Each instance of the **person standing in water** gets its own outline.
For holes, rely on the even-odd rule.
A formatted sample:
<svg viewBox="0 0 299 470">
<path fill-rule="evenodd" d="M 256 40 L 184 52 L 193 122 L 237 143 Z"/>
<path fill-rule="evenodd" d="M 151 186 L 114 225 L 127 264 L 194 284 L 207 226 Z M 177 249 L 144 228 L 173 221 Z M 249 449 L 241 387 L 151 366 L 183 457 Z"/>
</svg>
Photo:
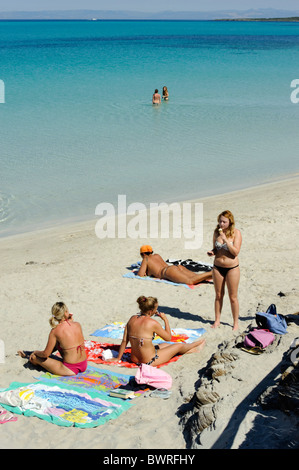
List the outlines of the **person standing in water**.
<svg viewBox="0 0 299 470">
<path fill-rule="evenodd" d="M 168 101 L 169 97 L 169 93 L 167 87 L 165 86 L 164 85 L 162 93 L 162 97 L 164 101 Z"/>
<path fill-rule="evenodd" d="M 155 91 L 152 98 L 152 104 L 160 104 L 161 102 L 161 96 L 158 91 L 158 89 L 155 89 Z"/>
</svg>

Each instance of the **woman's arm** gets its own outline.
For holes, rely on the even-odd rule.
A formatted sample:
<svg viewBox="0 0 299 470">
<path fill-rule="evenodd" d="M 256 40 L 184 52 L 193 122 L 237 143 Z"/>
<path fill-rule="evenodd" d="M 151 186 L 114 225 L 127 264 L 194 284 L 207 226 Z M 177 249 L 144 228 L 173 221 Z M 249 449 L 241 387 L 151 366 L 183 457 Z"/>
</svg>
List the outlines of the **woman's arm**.
<svg viewBox="0 0 299 470">
<path fill-rule="evenodd" d="M 164 322 L 165 329 L 157 322 L 155 322 L 154 332 L 159 336 L 166 341 L 170 341 L 171 337 L 171 331 L 170 326 L 168 320 L 166 316 L 163 312 L 160 312 L 155 315 L 158 315 Z"/>
<path fill-rule="evenodd" d="M 48 342 L 44 351 L 35 351 L 32 353 L 41 358 L 48 358 L 52 353 L 56 346 L 57 339 L 56 338 L 54 329 L 52 329 L 50 333 L 48 338 Z"/>
<path fill-rule="evenodd" d="M 111 361 L 120 361 L 127 345 L 129 341 L 127 329 L 127 325 L 126 324 L 125 328 L 122 341 L 120 346 L 119 351 L 117 358 L 112 358 Z M 110 358 L 109 361 L 110 363 Z"/>
<path fill-rule="evenodd" d="M 140 268 L 137 274 L 137 275 L 142 277 L 146 276 L 147 272 L 147 256 L 144 256 L 144 257 L 141 264 Z"/>
<path fill-rule="evenodd" d="M 237 229 L 235 229 L 234 245 L 233 243 L 233 245 L 227 240 L 225 236 L 223 238 L 227 245 L 229 253 L 233 255 L 235 257 L 237 257 L 239 253 L 241 248 L 242 240 L 241 232 Z"/>
<path fill-rule="evenodd" d="M 216 236 L 214 231 L 213 238 L 213 249 L 207 252 L 207 255 L 210 256 L 215 256 L 215 246 Z"/>
</svg>

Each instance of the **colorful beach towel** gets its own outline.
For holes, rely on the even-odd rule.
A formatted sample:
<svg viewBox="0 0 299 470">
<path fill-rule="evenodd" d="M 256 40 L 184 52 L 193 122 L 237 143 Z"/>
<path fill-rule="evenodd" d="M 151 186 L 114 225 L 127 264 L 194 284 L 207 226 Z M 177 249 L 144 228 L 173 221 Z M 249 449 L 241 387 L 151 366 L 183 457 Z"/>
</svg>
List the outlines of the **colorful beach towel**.
<svg viewBox="0 0 299 470">
<path fill-rule="evenodd" d="M 36 383 L 28 384 L 13 382 L 7 389 L 0 391 L 0 402 L 5 409 L 17 414 L 23 414 L 26 416 L 35 416 L 52 423 L 61 426 L 86 428 L 95 427 L 103 424 L 108 420 L 114 419 L 134 404 L 130 401 L 117 398 L 108 397 L 105 393 L 92 389 L 87 392 L 84 388 L 67 385 L 63 383 L 45 381 L 41 380 Z M 6 404 L 12 401 L 13 405 Z"/>
<path fill-rule="evenodd" d="M 55 384 L 63 384 L 69 387 L 80 387 L 88 392 L 91 390 L 102 392 L 108 396 L 110 391 L 113 389 L 123 388 L 134 392 L 136 398 L 144 394 L 145 387 L 138 385 L 135 381 L 135 376 L 113 372 L 88 365 L 87 369 L 84 373 L 80 373 L 74 376 L 59 376 L 51 374 L 48 372 L 42 375 L 40 380 L 44 383 Z"/>
<path fill-rule="evenodd" d="M 207 331 L 203 328 L 195 329 L 179 328 L 175 328 L 171 330 L 171 338 L 170 343 L 174 342 L 181 342 L 190 343 L 197 340 L 201 336 Z M 95 330 L 90 336 L 105 337 L 113 339 L 122 339 L 126 323 L 122 322 L 114 322 L 111 324 L 109 324 L 100 329 Z M 162 338 L 156 335 L 153 341 L 155 345 L 166 341 L 162 339 Z"/>
<path fill-rule="evenodd" d="M 131 348 L 126 348 L 123 355 L 121 362 L 113 362 L 103 359 L 103 355 L 107 350 L 114 351 L 118 352 L 120 345 L 105 343 L 101 343 L 93 341 L 85 341 L 85 348 L 87 356 L 87 360 L 95 363 L 102 364 L 107 364 L 119 366 L 120 367 L 135 368 L 139 367 L 135 363 L 131 361 Z M 177 355 L 168 362 L 155 367 L 162 367 L 170 363 L 178 360 L 182 355 Z"/>
</svg>

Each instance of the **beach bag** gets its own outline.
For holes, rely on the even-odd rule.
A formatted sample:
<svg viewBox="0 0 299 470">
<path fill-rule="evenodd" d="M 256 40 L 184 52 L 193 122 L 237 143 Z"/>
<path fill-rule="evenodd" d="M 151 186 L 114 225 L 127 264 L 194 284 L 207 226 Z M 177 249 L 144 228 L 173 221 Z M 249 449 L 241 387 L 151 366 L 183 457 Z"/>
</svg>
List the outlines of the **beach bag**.
<svg viewBox="0 0 299 470">
<path fill-rule="evenodd" d="M 278 334 L 287 334 L 287 324 L 285 318 L 281 315 L 276 313 L 276 306 L 272 303 L 268 308 L 266 312 L 258 312 L 256 315 L 256 322 L 258 327 L 270 330 L 272 332 Z"/>
<path fill-rule="evenodd" d="M 145 364 L 141 364 L 138 369 L 135 376 L 135 381 L 139 384 L 146 384 L 155 388 L 163 388 L 169 390 L 172 385 L 172 377 L 168 373 L 149 365 Z"/>
<path fill-rule="evenodd" d="M 254 329 L 244 337 L 244 346 L 248 348 L 257 347 L 259 347 L 263 349 L 272 344 L 275 338 L 274 334 L 268 330 L 262 329 Z"/>
</svg>

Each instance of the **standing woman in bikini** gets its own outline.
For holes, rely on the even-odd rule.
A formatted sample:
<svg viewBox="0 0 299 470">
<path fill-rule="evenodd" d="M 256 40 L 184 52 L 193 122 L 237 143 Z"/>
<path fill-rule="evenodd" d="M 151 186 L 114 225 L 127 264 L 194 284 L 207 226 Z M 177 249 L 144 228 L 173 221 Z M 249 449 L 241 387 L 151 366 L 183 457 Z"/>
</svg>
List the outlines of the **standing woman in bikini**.
<svg viewBox="0 0 299 470">
<path fill-rule="evenodd" d="M 158 302 L 156 298 L 150 297 L 140 296 L 137 300 L 140 309 L 140 313 L 131 317 L 125 328 L 123 339 L 119 350 L 118 357 L 113 359 L 113 361 L 120 361 L 128 343 L 131 342 L 131 361 L 137 364 L 144 363 L 152 366 L 156 366 L 167 362 L 173 357 L 178 354 L 190 353 L 199 351 L 204 346 L 205 340 L 199 340 L 192 343 L 164 343 L 157 345 L 153 345 L 153 340 L 156 334 L 166 341 L 171 341 L 171 331 L 168 320 L 165 314 L 158 311 Z M 164 322 L 165 330 L 156 320 L 152 318 L 155 315 L 159 316 Z"/>
<path fill-rule="evenodd" d="M 80 323 L 73 321 L 72 316 L 69 312 L 67 306 L 62 302 L 56 302 L 52 308 L 52 315 L 49 321 L 52 328 L 49 335 L 47 345 L 43 351 L 34 351 L 30 353 L 26 353 L 22 351 L 17 351 L 21 357 L 29 359 L 31 363 L 42 367 L 53 374 L 63 376 L 72 376 L 85 371 L 87 367 L 87 359 L 84 344 L 84 339 Z M 57 348 L 62 356 L 62 361 L 49 357 Z"/>
<path fill-rule="evenodd" d="M 219 326 L 222 307 L 226 284 L 228 291 L 233 319 L 233 331 L 238 329 L 239 306 L 238 297 L 238 288 L 240 277 L 240 271 L 238 257 L 240 251 L 242 240 L 241 232 L 235 228 L 234 215 L 227 210 L 218 215 L 218 224 L 213 235 L 213 250 L 206 252 L 210 256 L 215 256 L 214 262 L 213 277 L 215 292 L 215 321 L 212 327 L 215 328 Z"/>
</svg>

